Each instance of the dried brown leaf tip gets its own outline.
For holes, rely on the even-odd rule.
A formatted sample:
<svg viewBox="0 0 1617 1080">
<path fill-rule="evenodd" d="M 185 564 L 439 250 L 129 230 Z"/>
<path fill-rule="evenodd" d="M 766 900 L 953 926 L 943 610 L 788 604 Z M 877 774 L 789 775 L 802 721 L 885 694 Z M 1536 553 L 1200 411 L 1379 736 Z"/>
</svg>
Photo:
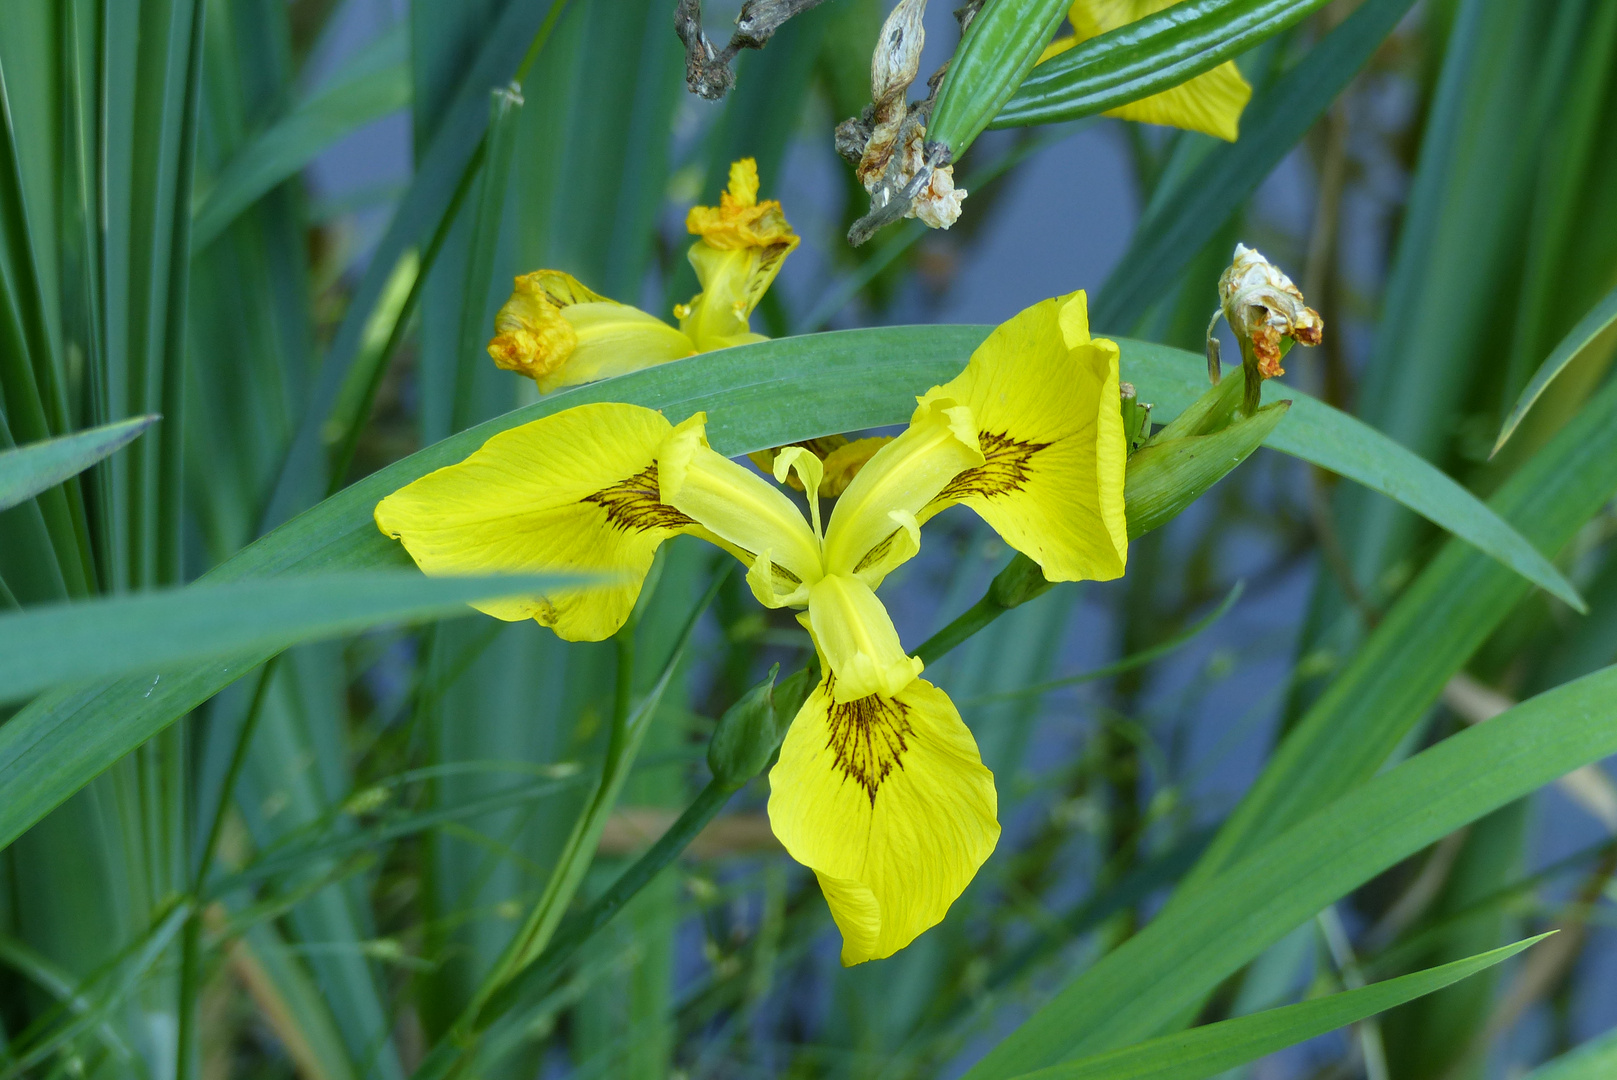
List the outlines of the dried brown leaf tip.
<svg viewBox="0 0 1617 1080">
<path fill-rule="evenodd" d="M 1249 347 L 1256 359 L 1259 372 L 1264 380 L 1285 374 L 1281 364 L 1283 338 L 1289 338 L 1300 344 L 1313 346 L 1320 343 L 1323 335 L 1323 321 L 1317 312 L 1306 306 L 1303 295 L 1286 274 L 1254 249 L 1237 243 L 1231 266 L 1224 271 L 1219 282 L 1220 301 L 1225 318 L 1245 351 Z"/>
</svg>

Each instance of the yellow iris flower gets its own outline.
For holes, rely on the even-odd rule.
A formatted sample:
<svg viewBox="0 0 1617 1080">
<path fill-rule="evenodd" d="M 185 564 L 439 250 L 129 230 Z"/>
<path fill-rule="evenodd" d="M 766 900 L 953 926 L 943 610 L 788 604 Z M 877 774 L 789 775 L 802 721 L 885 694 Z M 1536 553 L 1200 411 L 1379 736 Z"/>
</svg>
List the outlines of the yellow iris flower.
<svg viewBox="0 0 1617 1080">
<path fill-rule="evenodd" d="M 677 305 L 678 329 L 642 310 L 595 293 L 572 276 L 557 270 L 538 270 L 515 278 L 513 293 L 495 316 L 496 333 L 487 350 L 498 366 L 535 379 L 541 392 L 614 376 L 698 353 L 764 339 L 750 330 L 749 318 L 798 241 L 776 200 L 758 200 L 759 180 L 754 159 L 746 158 L 732 164 L 720 207 L 692 207 L 687 219 L 687 230 L 700 237 L 687 252 L 703 290 L 688 304 Z"/>
<path fill-rule="evenodd" d="M 1109 111 L 1103 115 L 1139 122 L 1171 126 L 1201 132 L 1232 142 L 1237 140 L 1240 116 L 1251 96 L 1251 88 L 1233 61 L 1228 61 L 1179 85 Z M 1121 27 L 1168 8 L 1179 0 L 1074 0 L 1067 18 L 1075 33 L 1057 39 L 1044 49 L 1039 64 L 1089 39 Z"/>
<path fill-rule="evenodd" d="M 945 692 L 920 678 L 922 662 L 908 655 L 876 591 L 887 574 L 919 551 L 921 524 L 948 505 L 968 505 L 1054 581 L 1115 578 L 1123 572 L 1128 545 L 1122 498 L 1126 455 L 1115 343 L 1090 338 L 1083 292 L 1034 305 L 993 331 L 957 378 L 922 395 L 907 430 L 869 455 L 822 522 L 825 465 L 810 449 L 797 445 L 775 452 L 772 472 L 781 483 L 792 474 L 809 495 L 807 517 L 781 488 L 708 447 L 701 412 L 675 426 L 654 410 L 623 404 L 582 405 L 497 435 L 463 462 L 427 475 L 382 500 L 374 515 L 381 531 L 400 540 L 425 573 L 452 574 L 543 569 L 616 573 L 617 583 L 477 605 L 503 620 L 534 618 L 569 640 L 600 640 L 624 625 L 659 544 L 682 532 L 719 544 L 744 563 L 751 592 L 767 607 L 798 607 L 821 659 L 822 680 L 796 715 L 770 776 L 771 825 L 791 856 L 815 871 L 842 936 L 845 965 L 888 956 L 940 921 L 992 851 L 999 835 L 995 786 L 969 731 Z"/>
</svg>

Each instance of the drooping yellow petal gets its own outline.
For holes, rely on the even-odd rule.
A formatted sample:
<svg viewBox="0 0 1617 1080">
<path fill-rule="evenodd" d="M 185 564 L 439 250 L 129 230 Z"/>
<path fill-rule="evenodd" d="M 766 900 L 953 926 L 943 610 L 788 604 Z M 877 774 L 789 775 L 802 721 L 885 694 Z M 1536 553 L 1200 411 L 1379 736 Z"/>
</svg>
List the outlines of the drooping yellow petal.
<svg viewBox="0 0 1617 1080">
<path fill-rule="evenodd" d="M 751 567 L 760 555 L 768 554 L 773 570 L 768 576 L 748 574 L 759 601 L 771 607 L 807 603 L 808 588 L 821 577 L 819 543 L 800 511 L 782 491 L 742 466 L 710 449 L 700 428 L 682 428 L 662 446 L 658 458 L 662 500 L 713 535 Z"/>
<path fill-rule="evenodd" d="M 888 613 L 869 586 L 852 575 L 830 574 L 816 581 L 809 591 L 808 624 L 830 670 L 838 674 L 831 691 L 838 704 L 879 693 L 888 696 L 896 694 L 922 672 L 923 662 L 906 654 Z"/>
<path fill-rule="evenodd" d="M 461 463 L 438 470 L 383 498 L 374 511 L 380 531 L 400 540 L 422 571 L 434 575 L 535 571 L 595 572 L 621 576 L 621 583 L 556 591 L 547 595 L 479 603 L 477 609 L 510 622 L 532 617 L 567 640 L 602 640 L 616 631 L 628 617 L 658 545 L 695 524 L 660 499 L 656 454 L 675 429 L 654 410 L 623 404 L 590 404 L 571 409 L 497 434 Z"/>
<path fill-rule="evenodd" d="M 487 350 L 498 366 L 534 378 L 542 392 L 617 375 L 694 354 L 696 347 L 685 334 L 643 311 L 596 294 L 569 275 L 554 270 L 540 270 L 515 278 L 513 293 L 496 315 L 496 333 Z"/>
<path fill-rule="evenodd" d="M 994 330 L 972 356 L 967 368 L 949 383 L 928 392 L 916 417 L 934 401 L 960 402 L 971 408 L 985 462 L 958 474 L 921 516 L 923 520 L 955 501 L 972 507 L 1012 546 L 1037 562 L 1048 580 L 1107 580 L 1121 576 L 1127 559 L 1127 533 L 1123 497 L 1126 445 L 1121 416 L 1117 348 L 1110 340 L 1089 338 L 1084 292 L 1034 304 Z"/>
<path fill-rule="evenodd" d="M 689 304 L 675 307 L 681 328 L 703 352 L 764 339 L 750 330 L 749 317 L 778 273 L 783 261 L 799 243 L 777 200 L 758 200 L 759 180 L 754 159 L 744 158 L 731 165 L 728 189 L 721 194 L 720 207 L 692 207 L 687 217 L 687 229 L 701 238 L 691 246 L 688 256 L 703 289 Z"/>
<path fill-rule="evenodd" d="M 871 589 L 877 587 L 884 576 L 918 550 L 915 517 L 962 471 L 982 463 L 972 414 L 957 402 L 937 399 L 918 409 L 907 431 L 878 449 L 843 492 L 834 510 L 826 533 L 825 564 L 829 573 L 858 575 Z"/>
<path fill-rule="evenodd" d="M 1233 61 L 1228 61 L 1175 87 L 1107 111 L 1104 115 L 1131 121 L 1165 125 L 1202 132 L 1232 142 L 1238 138 L 1240 117 L 1252 94 L 1251 88 Z M 1075 35 L 1055 40 L 1041 54 L 1040 63 L 1102 33 L 1111 31 L 1167 8 L 1178 0 L 1076 0 L 1068 14 Z"/>
<path fill-rule="evenodd" d="M 994 777 L 982 763 L 975 741 L 945 693 L 920 678 L 891 698 L 874 696 L 838 705 L 831 688 L 837 676 L 829 674 L 798 712 L 771 772 L 768 810 L 773 830 L 793 858 L 815 871 L 843 938 L 842 963 L 851 965 L 892 955 L 942 919 L 994 848 L 999 835 Z"/>
</svg>

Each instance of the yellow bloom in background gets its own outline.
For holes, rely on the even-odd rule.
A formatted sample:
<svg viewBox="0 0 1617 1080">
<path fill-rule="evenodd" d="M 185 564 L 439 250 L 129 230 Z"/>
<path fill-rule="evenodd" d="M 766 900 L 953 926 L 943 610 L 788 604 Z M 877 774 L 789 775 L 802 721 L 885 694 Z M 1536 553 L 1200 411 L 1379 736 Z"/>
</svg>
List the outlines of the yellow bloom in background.
<svg viewBox="0 0 1617 1080">
<path fill-rule="evenodd" d="M 749 318 L 798 240 L 777 201 L 756 199 L 760 180 L 751 158 L 734 163 L 719 208 L 693 207 L 687 220 L 690 231 L 702 238 L 690 247 L 689 257 L 704 291 L 675 311 L 681 322 L 677 329 L 645 311 L 595 293 L 572 276 L 556 270 L 538 270 L 515 278 L 513 293 L 497 313 L 488 352 L 498 366 L 534 379 L 542 393 L 634 371 L 698 353 L 764 339 L 750 330 Z"/>
<path fill-rule="evenodd" d="M 845 965 L 888 956 L 940 921 L 995 847 L 999 833 L 994 782 L 957 710 L 942 690 L 920 678 L 922 661 L 907 654 L 876 590 L 887 575 L 919 551 L 921 523 L 955 502 L 972 507 L 1011 545 L 1039 562 L 1049 580 L 1104 579 L 1122 574 L 1127 542 L 1122 499 L 1125 455 L 1115 344 L 1089 338 L 1083 293 L 1035 304 L 993 332 L 957 378 L 922 395 L 906 430 L 894 439 L 845 441 L 826 447 L 789 446 L 774 452 L 769 465 L 778 484 L 793 476 L 807 496 L 807 517 L 780 487 L 710 448 L 700 412 L 676 426 L 648 408 L 618 404 L 583 405 L 497 435 L 465 461 L 430 474 L 385 498 L 375 510 L 379 528 L 401 541 L 424 572 L 438 574 L 570 569 L 617 576 L 617 582 L 479 606 L 502 619 L 535 618 L 569 640 L 600 640 L 623 626 L 658 546 L 680 532 L 703 537 L 739 558 L 756 599 L 770 608 L 797 607 L 821 661 L 822 679 L 795 717 L 770 776 L 769 820 L 789 854 L 815 871 L 842 936 Z M 718 210 L 717 230 L 758 231 L 742 172 L 740 194 Z M 829 469 L 844 450 L 845 486 L 825 522 L 819 505 Z"/>
<path fill-rule="evenodd" d="M 541 270 L 516 277 L 512 295 L 496 314 L 496 334 L 487 349 L 497 366 L 534 379 L 542 393 L 633 371 L 692 355 L 700 350 L 688 336 L 647 312 L 594 293 L 568 274 L 553 270 Z"/>
<path fill-rule="evenodd" d="M 787 257 L 799 244 L 777 200 L 758 201 L 759 179 L 754 159 L 746 158 L 731 165 L 728 185 L 718 208 L 693 207 L 687 217 L 687 231 L 701 238 L 689 248 L 688 257 L 704 290 L 689 303 L 675 308 L 682 329 L 701 352 L 765 339 L 750 331 L 749 318 Z"/>
<path fill-rule="evenodd" d="M 1137 122 L 1165 125 L 1201 132 L 1232 142 L 1237 139 L 1241 114 L 1251 96 L 1251 88 L 1233 61 L 1228 61 L 1175 87 L 1108 111 L 1104 115 Z M 1074 35 L 1057 39 L 1044 50 L 1039 64 L 1089 39 L 1121 27 L 1168 8 L 1178 0 L 1075 0 L 1067 16 Z"/>
</svg>

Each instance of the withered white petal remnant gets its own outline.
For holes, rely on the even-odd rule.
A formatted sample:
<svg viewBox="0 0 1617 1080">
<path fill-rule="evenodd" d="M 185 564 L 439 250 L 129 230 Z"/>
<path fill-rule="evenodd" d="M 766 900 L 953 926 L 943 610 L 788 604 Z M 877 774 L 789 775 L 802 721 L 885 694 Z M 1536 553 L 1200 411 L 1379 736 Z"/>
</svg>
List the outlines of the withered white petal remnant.
<svg viewBox="0 0 1617 1080">
<path fill-rule="evenodd" d="M 1304 297 L 1288 276 L 1256 250 L 1237 243 L 1231 263 L 1219 280 L 1219 294 L 1223 312 L 1237 338 L 1252 348 L 1263 379 L 1285 374 L 1280 365 L 1282 338 L 1289 337 L 1303 345 L 1318 345 L 1323 338 L 1323 321 L 1317 312 L 1306 306 Z"/>
<path fill-rule="evenodd" d="M 946 229 L 958 219 L 966 190 L 954 187 L 952 164 L 928 155 L 924 136 L 934 96 L 912 105 L 905 98 L 918 73 L 925 38 L 923 20 L 927 0 L 900 0 L 885 20 L 872 57 L 872 103 L 860 118 L 846 121 L 837 129 L 837 150 L 854 163 L 859 180 L 871 197 L 872 212 L 850 231 L 850 239 L 856 246 L 883 224 L 902 218 L 918 217 L 930 227 Z"/>
</svg>

